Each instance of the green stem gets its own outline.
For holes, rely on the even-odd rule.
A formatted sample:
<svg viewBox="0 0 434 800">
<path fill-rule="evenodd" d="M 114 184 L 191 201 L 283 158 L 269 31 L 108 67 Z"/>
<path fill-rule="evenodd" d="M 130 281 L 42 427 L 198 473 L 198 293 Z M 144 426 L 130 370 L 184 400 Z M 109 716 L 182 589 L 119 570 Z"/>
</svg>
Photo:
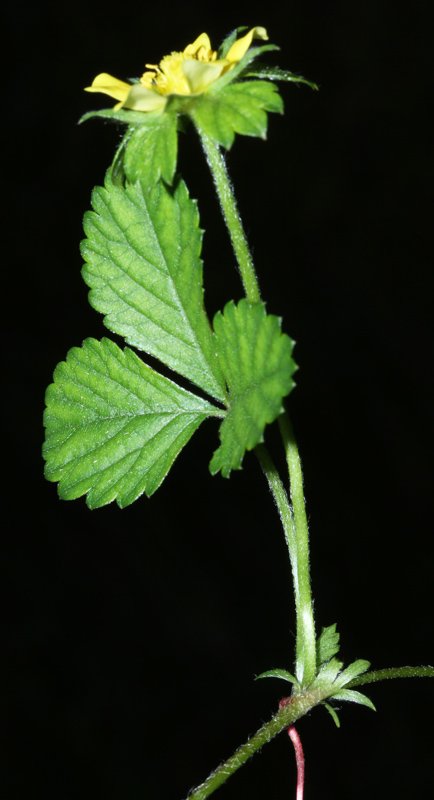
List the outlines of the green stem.
<svg viewBox="0 0 434 800">
<path fill-rule="evenodd" d="M 189 794 L 188 800 L 205 800 L 211 795 L 233 774 L 242 766 L 259 750 L 283 730 L 289 727 L 323 701 L 333 693 L 333 685 L 312 691 L 306 691 L 299 694 L 294 694 L 289 698 L 287 703 L 281 705 L 279 711 L 252 736 L 247 742 L 240 746 L 230 758 L 218 766 L 208 777 L 204 782 Z M 434 677 L 434 667 L 428 666 L 402 667 L 379 670 L 364 674 L 350 682 L 346 688 L 353 687 L 382 680 L 396 678 L 423 677 Z"/>
<path fill-rule="evenodd" d="M 299 456 L 293 436 L 288 436 L 287 456 L 291 487 L 291 495 L 293 506 L 293 516 L 283 487 L 272 462 L 264 466 L 266 457 L 263 449 L 259 451 L 262 465 L 277 505 L 284 529 L 290 557 L 293 576 L 297 619 L 296 669 L 298 679 L 305 688 L 316 676 L 316 643 L 310 584 L 308 530 L 304 500 L 302 475 Z M 257 302 L 261 300 L 259 287 L 253 263 L 223 155 L 214 140 L 198 130 L 204 152 L 211 171 L 226 224 L 238 263 L 247 299 L 251 302 Z"/>
<path fill-rule="evenodd" d="M 198 129 L 202 145 L 214 182 L 221 208 L 229 233 L 237 261 L 246 297 L 252 303 L 261 301 L 261 297 L 257 278 L 252 258 L 238 209 L 232 186 L 229 178 L 224 157 L 219 147 L 214 140 Z"/>
<path fill-rule="evenodd" d="M 239 747 L 229 759 L 218 766 L 216 770 L 210 774 L 206 780 L 189 794 L 188 800 L 205 800 L 260 749 L 282 731 L 287 728 L 307 713 L 324 699 L 322 693 L 317 690 L 313 692 L 308 692 L 291 697 L 289 702 L 285 705 L 245 743 Z"/>
<path fill-rule="evenodd" d="M 268 451 L 264 445 L 258 445 L 255 450 L 257 456 L 267 481 L 277 507 L 282 524 L 289 555 L 293 578 L 295 600 L 296 614 L 298 620 L 301 611 L 298 584 L 297 557 L 297 544 L 296 533 L 292 509 L 289 503 L 287 494 L 276 468 L 272 460 Z"/>
<path fill-rule="evenodd" d="M 351 688 L 385 680 L 401 678 L 406 678 L 427 677 L 434 678 L 434 667 L 430 666 L 419 666 L 415 667 L 407 666 L 405 667 L 387 668 L 379 670 L 368 672 L 359 676 L 349 683 L 345 688 Z"/>
<path fill-rule="evenodd" d="M 306 687 L 313 681 L 316 675 L 316 641 L 309 564 L 309 536 L 303 487 L 303 478 L 300 457 L 289 417 L 286 414 L 279 418 L 279 424 L 284 445 L 289 474 L 291 500 L 292 504 L 297 546 L 296 562 L 297 584 L 299 599 L 299 606 L 297 615 L 296 660 L 296 676 L 301 686 Z"/>
</svg>

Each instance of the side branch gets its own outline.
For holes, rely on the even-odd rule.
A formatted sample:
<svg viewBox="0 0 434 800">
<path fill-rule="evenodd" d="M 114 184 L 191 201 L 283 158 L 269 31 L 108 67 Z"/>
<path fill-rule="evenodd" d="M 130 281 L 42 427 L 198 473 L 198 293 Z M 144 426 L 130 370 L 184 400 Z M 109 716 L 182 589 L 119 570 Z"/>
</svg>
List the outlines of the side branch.
<svg viewBox="0 0 434 800">
<path fill-rule="evenodd" d="M 427 677 L 434 678 L 434 667 L 429 666 L 423 666 L 411 667 L 411 666 L 392 668 L 387 668 L 375 671 L 371 671 L 361 675 L 350 682 L 346 688 L 351 688 L 385 680 L 400 678 L 416 678 Z"/>
</svg>

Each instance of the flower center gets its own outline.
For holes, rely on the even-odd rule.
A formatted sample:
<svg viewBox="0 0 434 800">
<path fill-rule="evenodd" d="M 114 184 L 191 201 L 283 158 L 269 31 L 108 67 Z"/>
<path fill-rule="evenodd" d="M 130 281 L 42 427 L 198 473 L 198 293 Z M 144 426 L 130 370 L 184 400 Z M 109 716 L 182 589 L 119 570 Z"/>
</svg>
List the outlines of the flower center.
<svg viewBox="0 0 434 800">
<path fill-rule="evenodd" d="M 140 79 L 140 83 L 147 88 L 155 90 L 164 95 L 173 94 L 179 94 L 183 95 L 192 93 L 183 70 L 183 62 L 187 59 L 183 52 L 174 52 L 163 58 L 159 65 L 146 64 L 149 71 L 145 72 Z"/>
<path fill-rule="evenodd" d="M 217 52 L 212 50 L 207 34 L 202 34 L 194 43 L 187 46 L 183 52 L 173 52 L 162 59 L 159 65 L 147 64 L 147 70 L 139 80 L 142 85 L 163 95 L 175 94 L 186 95 L 202 92 L 212 82 L 233 65 L 225 59 L 217 60 Z"/>
</svg>

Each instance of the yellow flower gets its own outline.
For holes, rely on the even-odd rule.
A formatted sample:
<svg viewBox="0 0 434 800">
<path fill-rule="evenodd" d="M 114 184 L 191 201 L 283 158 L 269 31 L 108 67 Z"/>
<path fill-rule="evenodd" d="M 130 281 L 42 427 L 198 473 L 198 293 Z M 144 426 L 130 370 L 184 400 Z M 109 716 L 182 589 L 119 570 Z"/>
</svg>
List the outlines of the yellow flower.
<svg viewBox="0 0 434 800">
<path fill-rule="evenodd" d="M 245 35 L 234 42 L 223 59 L 218 59 L 217 52 L 212 50 L 210 40 L 207 34 L 203 33 L 191 44 L 186 47 L 183 52 L 173 52 L 162 59 L 159 65 L 146 64 L 147 70 L 141 77 L 138 83 L 132 85 L 104 73 L 99 74 L 85 91 L 104 93 L 118 101 L 114 108 L 119 109 L 123 107 L 137 111 L 163 111 L 169 95 L 199 95 L 206 91 L 210 85 L 236 65 L 244 57 L 254 38 L 268 40 L 267 31 L 262 27 L 254 27 Z"/>
</svg>

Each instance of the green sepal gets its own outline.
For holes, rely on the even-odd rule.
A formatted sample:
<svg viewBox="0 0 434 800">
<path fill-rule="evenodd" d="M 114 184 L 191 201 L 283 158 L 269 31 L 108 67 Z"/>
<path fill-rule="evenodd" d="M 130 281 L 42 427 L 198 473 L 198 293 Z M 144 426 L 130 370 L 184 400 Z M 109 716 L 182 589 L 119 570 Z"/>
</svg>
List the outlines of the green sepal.
<svg viewBox="0 0 434 800">
<path fill-rule="evenodd" d="M 198 128 L 228 150 L 232 145 L 236 134 L 265 138 L 267 130 L 267 112 L 283 113 L 283 102 L 275 84 L 255 80 L 232 83 L 220 91 L 209 91 L 198 97 L 192 105 L 190 115 Z"/>
<path fill-rule="evenodd" d="M 364 694 L 360 692 L 348 689 L 344 689 L 334 694 L 331 699 L 341 701 L 352 702 L 369 708 L 374 711 L 376 711 L 376 708 L 372 701 Z"/>
<path fill-rule="evenodd" d="M 236 306 L 232 300 L 225 307 L 223 312 L 218 312 L 214 319 L 215 345 L 221 369 L 229 392 L 228 411 L 219 431 L 221 445 L 214 454 L 210 464 L 210 470 L 213 475 L 220 471 L 224 477 L 229 477 L 231 470 L 240 468 L 246 450 L 252 450 L 263 438 L 265 426 L 273 421 L 283 412 L 282 401 L 295 385 L 292 377 L 297 367 L 292 359 L 293 341 L 281 331 L 281 320 L 273 315 L 267 315 L 263 303 L 252 304 L 243 298 Z"/>
<path fill-rule="evenodd" d="M 296 677 L 291 673 L 284 669 L 277 668 L 275 669 L 268 670 L 256 676 L 255 680 L 266 678 L 275 678 L 283 680 L 292 684 L 298 687 L 299 683 Z"/>
<path fill-rule="evenodd" d="M 175 176 L 177 161 L 177 148 L 178 140 L 176 115 L 167 113 L 153 116 L 153 124 L 141 125 L 129 130 L 123 157 L 123 167 L 127 180 L 131 182 L 142 181 L 145 186 L 150 186 L 162 178 L 167 184 L 171 185 Z"/>
<path fill-rule="evenodd" d="M 241 33 L 247 30 L 247 26 L 239 26 L 231 31 L 224 39 L 220 45 L 218 49 L 218 59 L 224 59 L 230 48 L 235 42 Z"/>
<path fill-rule="evenodd" d="M 146 126 L 151 125 L 156 117 L 162 116 L 162 112 L 144 112 L 125 109 L 120 109 L 116 110 L 112 108 L 110 108 L 86 112 L 79 120 L 78 125 L 94 118 L 100 118 L 119 123 L 135 126 Z"/>
<path fill-rule="evenodd" d="M 125 110 L 102 109 L 104 110 L 86 113 L 78 122 L 81 123 L 93 118 L 98 117 L 118 123 L 128 124 L 128 129 L 117 151 L 112 167 L 113 175 L 117 183 L 120 176 L 128 179 L 131 183 L 141 179 L 146 186 L 156 183 L 161 177 L 167 184 L 172 184 L 175 175 L 177 162 L 177 113 L 145 112 L 137 112 Z"/>
<path fill-rule="evenodd" d="M 318 91 L 320 87 L 316 83 L 306 79 L 302 76 L 280 68 L 278 67 L 258 66 L 246 72 L 245 77 L 249 77 L 273 81 L 279 81 L 290 82 L 308 85 L 313 91 Z"/>
<path fill-rule="evenodd" d="M 157 358 L 174 371 L 183 376 L 212 396 L 224 402 L 226 397 L 224 382 L 216 355 L 211 328 L 204 308 L 201 252 L 202 236 L 196 202 L 190 198 L 185 184 L 180 180 L 172 191 L 161 181 L 149 191 L 143 181 L 123 186 L 114 185 L 109 172 L 104 186 L 94 189 L 92 197 L 93 210 L 85 214 L 84 227 L 87 238 L 82 244 L 82 254 L 84 259 L 83 278 L 90 288 L 89 301 L 94 308 L 104 314 L 104 323 L 108 329 L 124 337 L 127 343 Z"/>
<path fill-rule="evenodd" d="M 205 418 L 223 414 L 217 408 L 173 383 L 150 368 L 129 348 L 122 350 L 110 340 L 87 339 L 80 348 L 72 348 L 64 361 L 55 368 L 54 383 L 47 388 L 44 421 L 46 436 L 43 452 L 46 463 L 45 473 L 47 480 L 59 482 L 59 494 L 62 499 L 71 500 L 86 494 L 89 508 L 96 508 L 116 500 L 120 508 L 129 505 L 143 493 L 150 497 L 160 485 L 179 453 Z"/>
<path fill-rule="evenodd" d="M 222 88 L 240 78 L 244 77 L 250 65 L 254 63 L 260 56 L 268 52 L 279 51 L 280 49 L 277 45 L 269 44 L 254 47 L 250 47 L 246 53 L 240 61 L 223 75 L 209 87 L 208 92 L 219 92 Z"/>
<path fill-rule="evenodd" d="M 326 702 L 322 703 L 322 704 L 325 709 L 326 709 L 332 718 L 337 728 L 340 728 L 340 720 L 337 712 L 336 709 L 334 709 L 332 705 Z"/>
<path fill-rule="evenodd" d="M 323 628 L 317 642 L 317 664 L 319 668 L 324 663 L 328 661 L 339 652 L 339 648 L 340 634 L 338 633 L 336 624 L 334 624 Z"/>
</svg>

